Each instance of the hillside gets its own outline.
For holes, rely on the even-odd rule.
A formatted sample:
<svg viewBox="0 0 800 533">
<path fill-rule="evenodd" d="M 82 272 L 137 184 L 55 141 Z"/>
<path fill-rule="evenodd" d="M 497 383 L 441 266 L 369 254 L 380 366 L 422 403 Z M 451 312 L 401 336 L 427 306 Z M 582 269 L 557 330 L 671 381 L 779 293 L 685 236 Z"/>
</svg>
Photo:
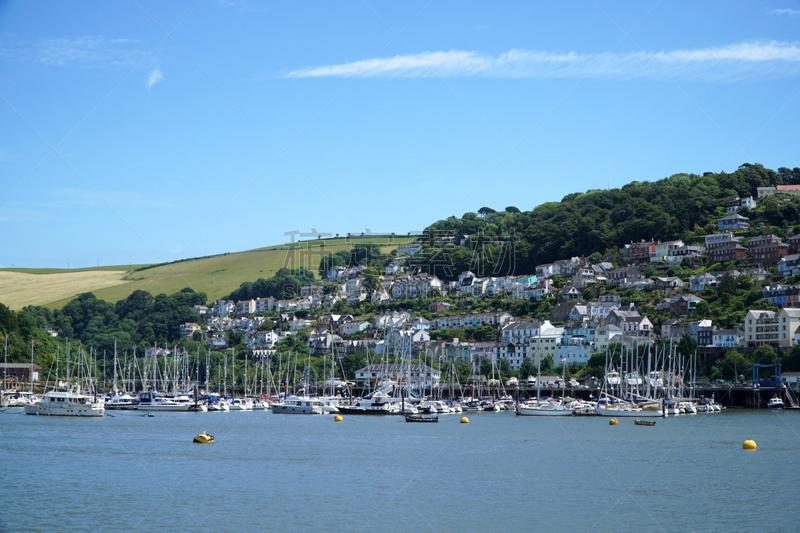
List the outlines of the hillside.
<svg viewBox="0 0 800 533">
<path fill-rule="evenodd" d="M 474 212 L 436 222 L 425 230 L 427 247 L 413 258 L 413 263 L 446 279 L 453 279 L 462 271 L 471 270 L 479 276 L 534 273 L 537 265 L 568 257 L 604 253 L 612 262 L 621 263 L 624 244 L 643 239 L 666 240 L 680 239 L 689 244 L 703 245 L 703 236 L 719 232 L 716 223 L 724 214 L 724 202 L 740 197 L 756 197 L 759 187 L 800 184 L 800 168 L 771 170 L 759 164 L 744 164 L 734 173 L 677 174 L 654 182 L 632 182 L 617 189 L 595 190 L 567 195 L 559 202 L 544 203 L 529 211 L 521 211 L 513 206 L 499 212 L 486 206 Z M 796 234 L 800 202 L 798 196 L 776 195 L 760 201 L 754 213 L 743 211 L 744 215 L 753 215 L 752 234 L 771 233 L 783 238 Z M 449 276 L 442 267 L 443 250 L 449 261 Z M 461 236 L 467 237 L 463 245 L 459 245 Z"/>
<path fill-rule="evenodd" d="M 307 267 L 315 272 L 323 254 L 351 248 L 351 243 L 377 243 L 386 252 L 411 241 L 411 237 L 368 237 L 347 239 L 330 239 L 275 246 L 150 266 L 120 266 L 67 270 L 57 269 L 0 269 L 0 301 L 12 309 L 18 310 L 27 305 L 42 305 L 52 309 L 60 308 L 80 293 L 92 292 L 100 299 L 112 302 L 125 298 L 136 290 L 144 290 L 154 295 L 162 293 L 170 294 L 187 287 L 206 293 L 211 301 L 229 294 L 243 282 L 269 277 L 282 267 Z"/>
</svg>

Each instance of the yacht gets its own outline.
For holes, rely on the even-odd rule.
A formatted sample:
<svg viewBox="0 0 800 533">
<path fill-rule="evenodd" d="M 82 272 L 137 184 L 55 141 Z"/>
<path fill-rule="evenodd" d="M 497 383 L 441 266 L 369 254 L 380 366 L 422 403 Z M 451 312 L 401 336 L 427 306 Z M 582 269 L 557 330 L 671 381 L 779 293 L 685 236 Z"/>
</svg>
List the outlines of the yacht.
<svg viewBox="0 0 800 533">
<path fill-rule="evenodd" d="M 102 401 L 93 401 L 92 397 L 71 390 L 66 392 L 52 391 L 44 394 L 41 399 L 32 404 L 25 404 L 24 407 L 25 414 L 30 415 L 59 416 L 92 417 L 102 417 L 104 413 L 104 406 Z"/>
<path fill-rule="evenodd" d="M 145 411 L 163 411 L 186 412 L 193 410 L 194 404 L 190 398 L 188 402 L 184 401 L 177 401 L 166 398 L 162 395 L 156 392 L 143 392 L 139 394 L 139 401 L 138 410 Z"/>
<path fill-rule="evenodd" d="M 390 399 L 379 395 L 373 395 L 372 397 L 368 397 L 361 400 L 354 406 L 339 406 L 339 411 L 343 414 L 383 415 L 396 414 L 400 414 L 400 405 L 391 401 Z"/>
<path fill-rule="evenodd" d="M 273 403 L 270 407 L 274 414 L 325 414 L 325 407 L 321 401 L 315 398 L 292 396 L 288 396 L 284 401 L 277 403 Z"/>
<path fill-rule="evenodd" d="M 190 395 L 186 394 L 181 394 L 171 398 L 175 402 L 181 404 L 188 404 L 189 406 L 187 410 L 194 412 L 207 412 L 207 407 L 200 402 L 196 402 Z"/>
<path fill-rule="evenodd" d="M 136 410 L 138 407 L 139 399 L 127 393 L 119 393 L 106 400 L 105 404 L 105 408 L 109 410 Z"/>
</svg>

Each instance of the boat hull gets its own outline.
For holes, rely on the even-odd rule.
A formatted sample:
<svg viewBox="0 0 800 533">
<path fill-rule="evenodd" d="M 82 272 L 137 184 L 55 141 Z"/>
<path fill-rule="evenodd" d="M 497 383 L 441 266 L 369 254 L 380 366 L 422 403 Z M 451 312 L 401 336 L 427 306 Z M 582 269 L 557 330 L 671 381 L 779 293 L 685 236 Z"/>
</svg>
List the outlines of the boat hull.
<svg viewBox="0 0 800 533">
<path fill-rule="evenodd" d="M 519 407 L 517 411 L 517 416 L 573 416 L 575 410 L 565 408 L 531 407 Z"/>
<path fill-rule="evenodd" d="M 644 411 L 640 409 L 623 409 L 599 407 L 598 406 L 597 411 L 601 416 L 620 417 L 654 418 L 660 418 L 664 416 L 661 410 Z"/>
<path fill-rule="evenodd" d="M 373 409 L 362 407 L 349 407 L 339 406 L 339 411 L 341 414 L 354 415 L 371 415 L 376 416 L 397 414 L 385 409 Z"/>
<path fill-rule="evenodd" d="M 277 414 L 325 414 L 322 408 L 318 406 L 298 406 L 292 405 L 272 404 L 271 409 L 272 413 Z"/>
<path fill-rule="evenodd" d="M 96 404 L 81 405 L 58 407 L 51 407 L 35 404 L 29 404 L 24 406 L 25 415 L 54 416 L 85 417 L 102 417 L 104 414 L 104 408 Z"/>
</svg>

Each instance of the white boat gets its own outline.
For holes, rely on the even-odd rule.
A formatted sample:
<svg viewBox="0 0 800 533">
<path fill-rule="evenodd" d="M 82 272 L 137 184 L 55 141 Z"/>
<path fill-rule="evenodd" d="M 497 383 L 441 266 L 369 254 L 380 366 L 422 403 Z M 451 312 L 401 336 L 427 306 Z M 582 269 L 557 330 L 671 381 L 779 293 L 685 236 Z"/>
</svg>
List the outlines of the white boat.
<svg viewBox="0 0 800 533">
<path fill-rule="evenodd" d="M 562 405 L 561 402 L 555 401 L 548 401 L 547 400 L 534 404 L 528 404 L 520 405 L 517 409 L 517 415 L 522 416 L 572 416 L 574 413 L 574 409 Z"/>
<path fill-rule="evenodd" d="M 785 407 L 784 403 L 781 398 L 777 397 L 779 396 L 773 396 L 769 401 L 767 407 L 769 409 L 784 409 Z"/>
<path fill-rule="evenodd" d="M 254 398 L 251 399 L 252 403 L 252 410 L 266 410 L 270 407 L 266 399 Z"/>
<path fill-rule="evenodd" d="M 609 386 L 616 386 L 620 385 L 620 377 L 618 372 L 614 371 L 609 371 L 606 375 L 606 381 Z"/>
<path fill-rule="evenodd" d="M 637 417 L 641 418 L 646 417 L 662 417 L 663 413 L 661 407 L 656 404 L 649 404 L 642 407 L 634 407 L 628 404 L 624 404 L 607 407 L 598 406 L 597 411 L 601 416 L 620 417 Z"/>
<path fill-rule="evenodd" d="M 401 404 L 392 402 L 390 398 L 375 394 L 370 398 L 368 397 L 361 400 L 354 406 L 339 406 L 339 410 L 342 414 L 379 415 L 400 414 L 401 408 Z"/>
<path fill-rule="evenodd" d="M 143 411 L 161 411 L 186 412 L 193 410 L 194 402 L 190 400 L 189 402 L 180 402 L 166 398 L 162 395 L 156 392 L 143 392 L 139 394 L 139 401 L 138 410 Z"/>
<path fill-rule="evenodd" d="M 282 402 L 272 404 L 270 407 L 274 414 L 325 414 L 325 407 L 319 399 L 308 397 L 289 396 Z"/>
<path fill-rule="evenodd" d="M 661 371 L 651 371 L 647 376 L 647 386 L 658 389 L 663 387 L 664 383 Z"/>
<path fill-rule="evenodd" d="M 109 410 L 134 410 L 138 409 L 139 399 L 127 393 L 118 393 L 109 400 L 106 400 L 105 404 L 105 408 Z"/>
<path fill-rule="evenodd" d="M 252 400 L 248 399 L 233 398 L 230 403 L 229 408 L 230 411 L 247 411 L 253 409 L 252 404 Z"/>
<path fill-rule="evenodd" d="M 628 386 L 638 386 L 644 384 L 642 379 L 636 371 L 626 374 L 625 379 L 625 384 Z"/>
<path fill-rule="evenodd" d="M 25 415 L 63 416 L 84 417 L 102 417 L 104 413 L 104 406 L 102 401 L 93 401 L 92 397 L 71 390 L 66 392 L 56 391 L 52 391 L 44 394 L 41 399 L 32 404 L 24 404 Z"/>
<path fill-rule="evenodd" d="M 678 403 L 678 407 L 681 409 L 684 414 L 697 414 L 697 409 L 694 402 L 687 401 L 683 401 Z"/>
</svg>

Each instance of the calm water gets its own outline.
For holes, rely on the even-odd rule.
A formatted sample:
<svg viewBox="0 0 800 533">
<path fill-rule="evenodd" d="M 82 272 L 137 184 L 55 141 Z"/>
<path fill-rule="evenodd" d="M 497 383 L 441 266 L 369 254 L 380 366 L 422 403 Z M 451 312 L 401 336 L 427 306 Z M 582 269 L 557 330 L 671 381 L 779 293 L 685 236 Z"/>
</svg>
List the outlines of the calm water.
<svg viewBox="0 0 800 533">
<path fill-rule="evenodd" d="M 0 476 L 0 530 L 7 531 L 348 531 L 786 531 L 800 530 L 800 514 L 794 494 L 800 470 L 800 413 L 732 411 L 659 419 L 655 427 L 636 427 L 631 419 L 620 419 L 620 426 L 609 426 L 607 418 L 519 418 L 510 413 L 469 413 L 470 424 L 459 424 L 459 415 L 440 416 L 439 424 L 406 424 L 401 417 L 347 417 L 339 424 L 329 416 L 272 415 L 268 412 L 157 414 L 154 419 L 131 413 L 96 419 L 67 419 L 0 414 Z M 211 445 L 192 444 L 192 437 L 205 429 L 217 438 Z M 749 437 L 759 444 L 756 453 L 741 450 L 742 442 Z"/>
</svg>

